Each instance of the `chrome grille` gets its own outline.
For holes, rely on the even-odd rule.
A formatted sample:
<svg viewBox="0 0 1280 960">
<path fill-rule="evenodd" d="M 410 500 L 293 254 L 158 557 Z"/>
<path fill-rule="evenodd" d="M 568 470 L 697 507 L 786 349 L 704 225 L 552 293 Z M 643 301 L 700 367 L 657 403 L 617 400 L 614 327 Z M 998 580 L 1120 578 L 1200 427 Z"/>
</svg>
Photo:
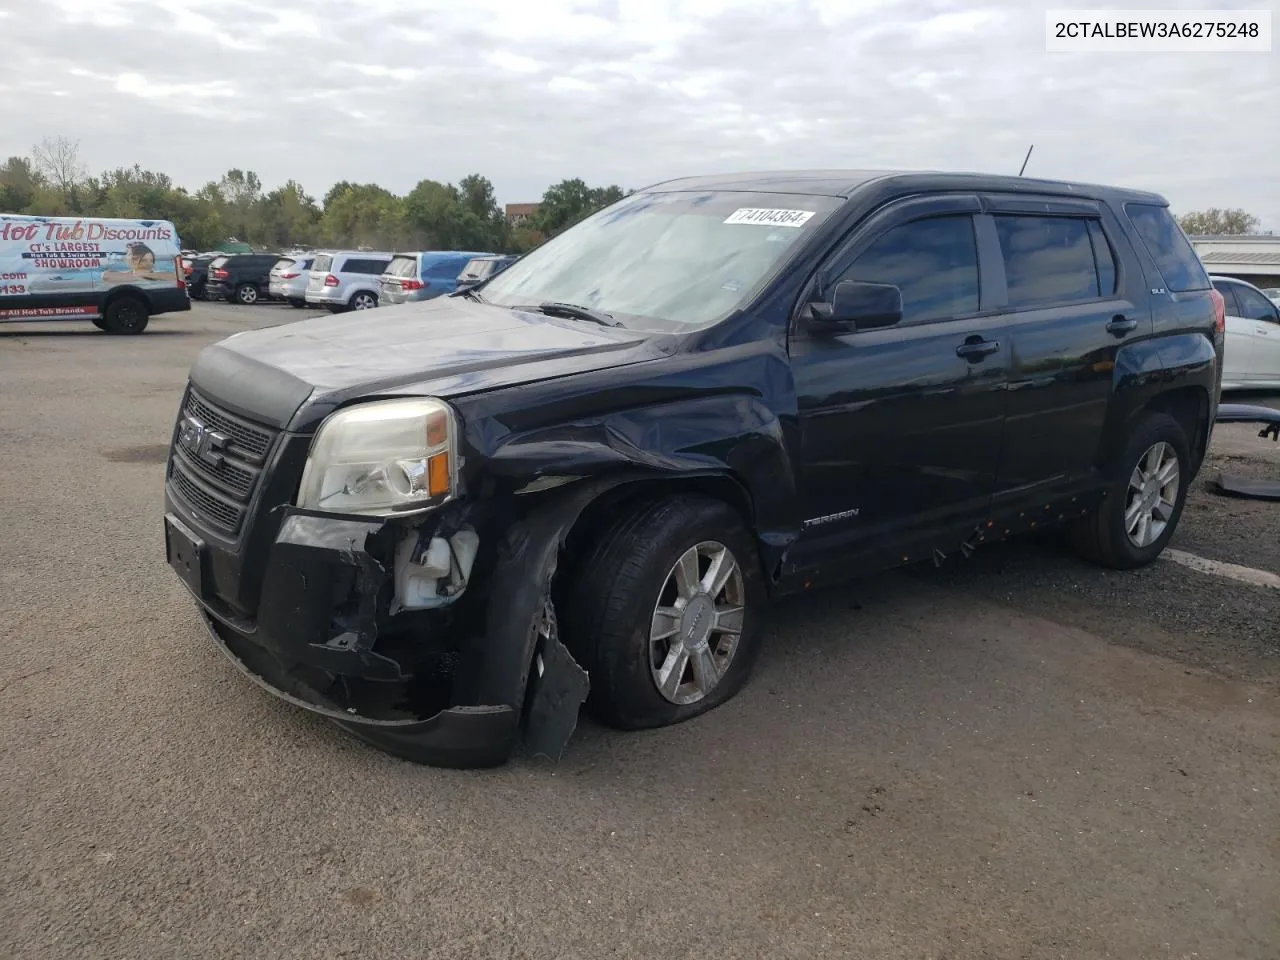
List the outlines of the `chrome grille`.
<svg viewBox="0 0 1280 960">
<path fill-rule="evenodd" d="M 249 504 L 260 480 L 264 462 L 276 438 L 276 432 L 223 409 L 212 401 L 188 388 L 172 438 L 168 473 L 173 491 L 191 508 L 194 518 L 212 528 L 230 534 L 239 533 Z"/>
</svg>

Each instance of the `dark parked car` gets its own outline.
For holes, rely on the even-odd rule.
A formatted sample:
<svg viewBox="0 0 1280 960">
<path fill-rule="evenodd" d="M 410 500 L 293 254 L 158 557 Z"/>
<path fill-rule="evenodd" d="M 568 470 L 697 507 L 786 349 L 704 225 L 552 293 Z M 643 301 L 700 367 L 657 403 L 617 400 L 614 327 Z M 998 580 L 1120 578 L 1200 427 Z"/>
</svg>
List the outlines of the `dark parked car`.
<svg viewBox="0 0 1280 960">
<path fill-rule="evenodd" d="M 182 266 L 188 294 L 192 299 L 201 300 L 207 300 L 207 289 L 208 269 L 212 261 L 224 255 L 220 254 L 198 254 L 198 255 L 182 257 Z"/>
<path fill-rule="evenodd" d="M 456 282 L 458 291 L 468 289 L 496 275 L 518 260 L 519 256 L 511 255 L 499 255 L 473 258 L 469 261 L 457 278 Z"/>
<path fill-rule="evenodd" d="M 234 254 L 218 257 L 209 263 L 206 290 L 208 299 L 233 301 L 247 306 L 269 298 L 270 271 L 280 258 L 278 254 Z"/>
<path fill-rule="evenodd" d="M 1151 563 L 1169 543 L 1209 443 L 1221 381 L 1225 305 L 1158 194 L 1001 176 L 820 172 L 693 178 L 644 188 L 571 228 L 466 294 L 380 312 L 359 324 L 330 317 L 239 334 L 200 353 L 178 412 L 166 474 L 167 557 L 193 595 L 220 649 L 263 686 L 390 751 L 418 761 L 455 766 L 501 763 L 520 738 L 531 752 L 559 756 L 584 701 L 609 724 L 638 729 L 689 720 L 741 689 L 762 643 L 762 609 L 770 600 L 901 563 L 947 559 L 1030 529 L 1061 525 L 1084 558 L 1120 570 Z"/>
</svg>

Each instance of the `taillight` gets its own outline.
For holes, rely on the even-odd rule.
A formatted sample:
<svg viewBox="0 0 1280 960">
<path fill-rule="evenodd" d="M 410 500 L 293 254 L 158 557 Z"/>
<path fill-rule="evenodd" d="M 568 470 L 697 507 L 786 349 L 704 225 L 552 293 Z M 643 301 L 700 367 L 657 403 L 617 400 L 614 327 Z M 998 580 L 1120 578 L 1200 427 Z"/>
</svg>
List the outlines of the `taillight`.
<svg viewBox="0 0 1280 960">
<path fill-rule="evenodd" d="M 1211 288 L 1209 292 L 1213 301 L 1215 309 L 1215 328 L 1217 333 L 1224 335 L 1226 328 L 1225 297 L 1215 288 Z"/>
<path fill-rule="evenodd" d="M 176 284 L 179 289 L 185 289 L 187 284 L 184 276 L 182 272 L 176 270 L 175 273 Z"/>
<path fill-rule="evenodd" d="M 285 273 L 279 275 L 279 279 L 295 279 L 301 275 L 297 273 Z"/>
<path fill-rule="evenodd" d="M 225 269 L 216 269 L 212 271 L 213 276 L 217 279 L 225 279 L 229 276 L 229 272 Z"/>
<path fill-rule="evenodd" d="M 324 280 L 324 285 L 327 287 L 335 287 L 339 286 L 340 282 L 338 278 L 332 274 L 327 274 Z"/>
<path fill-rule="evenodd" d="M 400 282 L 402 291 L 415 291 L 424 289 L 429 285 L 423 281 L 408 279 L 402 279 Z"/>
</svg>

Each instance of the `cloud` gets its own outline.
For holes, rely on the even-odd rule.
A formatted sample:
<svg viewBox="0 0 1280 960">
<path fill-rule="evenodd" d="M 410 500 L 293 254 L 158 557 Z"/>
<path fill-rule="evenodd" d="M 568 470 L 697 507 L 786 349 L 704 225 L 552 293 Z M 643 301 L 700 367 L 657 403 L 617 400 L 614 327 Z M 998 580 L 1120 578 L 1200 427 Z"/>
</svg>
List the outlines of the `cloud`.
<svg viewBox="0 0 1280 960">
<path fill-rule="evenodd" d="M 404 192 L 420 179 L 454 180 L 474 171 L 489 175 L 503 201 L 535 200 L 549 183 L 568 177 L 635 187 L 672 176 L 729 170 L 809 167 L 962 169 L 1012 173 L 1035 142 L 1028 174 L 1138 186 L 1163 192 L 1180 211 L 1217 205 L 1246 207 L 1280 230 L 1280 126 L 1270 120 L 1277 76 L 1274 54 L 1050 54 L 1044 51 L 1044 5 L 956 0 L 602 0 L 315 0 L 293 5 L 269 0 L 49 0 L 5 10 L 6 70 L 0 75 L 1 153 L 24 153 L 44 135 L 78 137 L 91 168 L 142 163 L 195 187 L 233 166 L 256 170 L 268 185 L 296 177 L 317 195 L 338 179 L 373 181 Z"/>
</svg>

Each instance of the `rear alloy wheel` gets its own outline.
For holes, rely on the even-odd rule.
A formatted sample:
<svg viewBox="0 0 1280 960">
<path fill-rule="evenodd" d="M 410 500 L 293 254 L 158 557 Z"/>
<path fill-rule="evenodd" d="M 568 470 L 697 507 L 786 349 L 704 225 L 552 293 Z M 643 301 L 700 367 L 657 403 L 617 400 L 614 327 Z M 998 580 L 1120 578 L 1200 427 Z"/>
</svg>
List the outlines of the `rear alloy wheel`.
<svg viewBox="0 0 1280 960">
<path fill-rule="evenodd" d="M 119 296 L 107 306 L 103 318 L 102 329 L 111 334 L 137 334 L 144 331 L 149 321 L 148 309 L 145 303 L 133 296 Z"/>
<path fill-rule="evenodd" d="M 378 299 L 375 295 L 365 292 L 358 292 L 352 296 L 349 302 L 350 308 L 354 310 L 363 310 L 376 308 L 378 305 Z"/>
<path fill-rule="evenodd" d="M 257 287 L 250 283 L 244 283 L 237 286 L 235 293 L 236 299 L 240 304 L 247 305 L 252 305 L 259 301 L 259 293 Z"/>
<path fill-rule="evenodd" d="M 700 496 L 683 496 L 644 503 L 616 522 L 580 561 L 562 625 L 569 648 L 590 674 L 589 708 L 606 723 L 625 729 L 652 728 L 680 722 L 707 712 L 732 697 L 746 683 L 759 648 L 759 622 L 766 593 L 754 542 L 737 511 L 724 502 Z"/>
<path fill-rule="evenodd" d="M 1188 439 L 1178 421 L 1164 413 L 1148 412 L 1135 424 L 1125 451 L 1117 464 L 1116 478 L 1094 510 L 1076 523 L 1070 531 L 1071 540 L 1078 553 L 1095 564 L 1118 569 L 1129 569 L 1144 566 L 1157 558 L 1172 537 L 1184 507 L 1191 471 Z"/>
</svg>

